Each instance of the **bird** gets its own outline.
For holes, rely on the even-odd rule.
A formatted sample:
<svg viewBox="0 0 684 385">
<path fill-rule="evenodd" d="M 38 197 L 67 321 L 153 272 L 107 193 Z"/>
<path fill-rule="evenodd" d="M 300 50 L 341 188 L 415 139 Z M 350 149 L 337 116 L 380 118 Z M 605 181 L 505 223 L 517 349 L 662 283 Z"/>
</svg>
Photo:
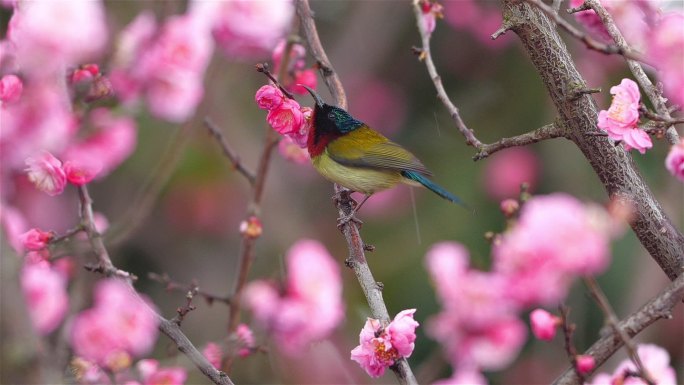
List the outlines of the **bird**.
<svg viewBox="0 0 684 385">
<path fill-rule="evenodd" d="M 391 188 L 400 183 L 416 186 L 423 186 L 447 201 L 469 208 L 461 199 L 428 178 L 433 175 L 416 156 L 398 144 L 393 142 L 361 121 L 357 120 L 342 108 L 328 104 L 310 87 L 301 85 L 310 93 L 315 102 L 310 129 L 307 140 L 307 148 L 314 168 L 325 178 L 348 189 L 365 194 L 365 198 L 352 212 L 352 216 L 373 193 Z"/>
</svg>

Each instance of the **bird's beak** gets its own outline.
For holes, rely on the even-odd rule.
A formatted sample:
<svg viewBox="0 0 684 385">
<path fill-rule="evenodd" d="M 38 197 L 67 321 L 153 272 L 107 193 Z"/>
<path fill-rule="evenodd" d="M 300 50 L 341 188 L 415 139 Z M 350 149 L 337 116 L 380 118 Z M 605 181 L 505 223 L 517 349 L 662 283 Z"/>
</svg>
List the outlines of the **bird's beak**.
<svg viewBox="0 0 684 385">
<path fill-rule="evenodd" d="M 314 99 L 317 106 L 319 107 L 323 107 L 324 103 L 325 104 L 321 97 L 314 90 L 307 86 L 302 84 L 296 84 L 306 89 L 311 95 Z"/>
</svg>

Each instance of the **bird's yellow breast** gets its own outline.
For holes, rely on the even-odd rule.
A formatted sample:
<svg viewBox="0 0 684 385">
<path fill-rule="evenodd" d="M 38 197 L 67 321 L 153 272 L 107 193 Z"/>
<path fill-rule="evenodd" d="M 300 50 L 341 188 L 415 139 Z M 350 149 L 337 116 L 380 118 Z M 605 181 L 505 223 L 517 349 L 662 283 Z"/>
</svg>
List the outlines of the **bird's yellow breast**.
<svg viewBox="0 0 684 385">
<path fill-rule="evenodd" d="M 370 194 L 393 187 L 404 179 L 401 175 L 399 171 L 387 169 L 387 170 L 346 166 L 335 161 L 328 155 L 326 150 L 319 156 L 312 158 L 312 163 L 318 172 L 327 179 L 333 182 L 352 190 L 366 194 Z"/>
</svg>

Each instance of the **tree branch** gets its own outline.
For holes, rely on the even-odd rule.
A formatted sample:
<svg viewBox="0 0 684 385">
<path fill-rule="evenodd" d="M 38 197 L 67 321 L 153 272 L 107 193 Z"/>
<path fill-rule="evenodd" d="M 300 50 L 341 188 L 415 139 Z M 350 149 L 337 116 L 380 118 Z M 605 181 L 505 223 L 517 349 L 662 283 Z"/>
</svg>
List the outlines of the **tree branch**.
<svg viewBox="0 0 684 385">
<path fill-rule="evenodd" d="M 616 146 L 607 137 L 590 134 L 597 131 L 598 114 L 595 102 L 587 95 L 583 95 L 578 98 L 572 97 L 578 88 L 586 89 L 586 83 L 577 70 L 565 45 L 556 30 L 553 22 L 535 6 L 511 0 L 503 0 L 503 19 L 508 21 L 512 29 L 520 38 L 523 45 L 542 80 L 558 112 L 558 120 L 568 131 L 568 138 L 577 145 L 591 165 L 610 197 L 624 199 L 635 208 L 635 215 L 630 224 L 640 241 L 672 281 L 681 273 L 681 268 L 684 264 L 684 237 L 674 226 L 654 197 L 648 186 L 640 175 L 632 158 L 621 146 Z"/>
<path fill-rule="evenodd" d="M 622 321 L 617 324 L 618 328 L 631 337 L 633 337 L 650 325 L 656 321 L 663 318 L 668 319 L 672 317 L 671 310 L 683 300 L 684 296 L 684 274 L 680 274 L 678 278 L 673 282 L 664 290 L 637 311 Z M 595 358 L 596 368 L 600 367 L 614 352 L 622 346 L 623 340 L 614 330 L 610 334 L 603 337 L 593 344 L 584 354 L 590 355 Z M 580 383 L 572 368 L 568 368 L 563 374 L 554 381 L 553 385 L 574 385 Z"/>
<path fill-rule="evenodd" d="M 479 149 L 484 145 L 476 138 L 473 130 L 468 128 L 460 115 L 458 108 L 450 100 L 443 85 L 431 55 L 430 44 L 430 35 L 426 30 L 422 20 L 422 12 L 420 4 L 420 0 L 413 0 L 413 7 L 417 25 L 422 41 L 422 46 L 419 51 L 419 57 L 424 61 L 430 77 L 437 91 L 437 98 L 444 104 L 455 123 L 459 131 L 465 138 L 467 144 Z"/>
<path fill-rule="evenodd" d="M 618 327 L 618 319 L 607 298 L 601 289 L 597 281 L 592 277 L 586 277 L 584 280 L 591 294 L 601 309 L 607 322 L 615 334 L 620 338 L 626 349 L 630 358 L 633 362 L 639 373 L 640 377 L 646 381 L 650 385 L 655 385 L 656 383 L 646 370 L 640 358 L 637 353 L 637 350 L 633 342 L 629 336 L 625 331 Z"/>
<path fill-rule="evenodd" d="M 606 54 L 618 54 L 634 60 L 641 60 L 641 58 L 631 49 L 626 45 L 623 46 L 603 43 L 576 28 L 571 24 L 560 16 L 553 8 L 547 5 L 540 0 L 524 0 L 540 9 L 558 25 L 572 36 L 584 43 L 587 48 Z"/>
<path fill-rule="evenodd" d="M 134 295 L 138 295 L 132 284 L 134 276 L 127 272 L 117 269 L 113 264 L 110 258 L 101 236 L 96 228 L 93 216 L 92 202 L 86 185 L 78 186 L 80 202 L 80 211 L 81 221 L 92 247 L 98 261 L 98 266 L 103 274 L 108 277 L 116 277 L 121 279 L 127 283 Z M 179 350 L 183 353 L 196 365 L 198 369 L 217 385 L 232 385 L 233 383 L 229 377 L 224 373 L 219 371 L 210 363 L 206 359 L 183 333 L 178 325 L 155 312 L 155 314 L 159 322 L 159 330 L 173 341 Z"/>
<path fill-rule="evenodd" d="M 568 134 L 555 124 L 551 123 L 529 132 L 510 138 L 503 138 L 496 142 L 489 144 L 483 144 L 477 154 L 472 158 L 476 161 L 486 158 L 494 153 L 507 148 L 527 145 L 539 142 L 540 141 L 553 138 L 564 137 Z"/>
<path fill-rule="evenodd" d="M 353 221 L 348 221 L 342 225 L 341 229 L 345 237 L 349 251 L 349 256 L 347 264 L 355 273 L 369 304 L 373 317 L 387 323 L 391 320 L 382 296 L 381 285 L 374 279 L 365 257 L 364 244 L 360 235 L 358 225 Z M 346 95 L 340 80 L 329 61 L 319 38 L 308 0 L 296 0 L 296 8 L 307 44 L 312 55 L 316 59 L 325 82 L 330 90 L 337 105 L 346 109 L 347 105 Z M 348 189 L 335 185 L 335 196 L 339 198 L 335 202 L 341 217 L 347 217 L 353 214 L 353 202 Z M 418 384 L 406 359 L 401 358 L 392 368 L 400 384 Z"/>
<path fill-rule="evenodd" d="M 239 156 L 234 152 L 225 138 L 220 128 L 207 116 L 204 119 L 204 124 L 212 135 L 220 145 L 224 155 L 229 159 L 233 166 L 233 168 L 246 178 L 251 185 L 255 185 L 255 176 L 253 172 L 245 167 L 241 161 Z"/>
<path fill-rule="evenodd" d="M 632 73 L 643 90 L 646 94 L 653 105 L 657 113 L 665 119 L 672 119 L 666 104 L 666 100 L 662 95 L 659 89 L 655 87 L 644 71 L 640 63 L 632 58 L 625 56 L 628 65 Z M 609 34 L 621 49 L 625 49 L 628 45 L 624 37 L 614 22 L 611 16 L 601 4 L 598 0 L 584 0 L 587 6 L 595 11 L 605 26 Z M 674 145 L 679 143 L 679 136 L 674 126 L 667 127 L 666 138 L 670 144 Z"/>
</svg>

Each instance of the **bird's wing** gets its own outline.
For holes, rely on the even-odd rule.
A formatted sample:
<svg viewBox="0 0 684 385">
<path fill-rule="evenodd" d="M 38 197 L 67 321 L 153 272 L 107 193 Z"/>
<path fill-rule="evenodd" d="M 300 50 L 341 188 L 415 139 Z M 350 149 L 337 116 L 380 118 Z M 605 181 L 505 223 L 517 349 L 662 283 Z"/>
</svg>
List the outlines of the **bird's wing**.
<svg viewBox="0 0 684 385">
<path fill-rule="evenodd" d="M 433 175 L 414 155 L 399 145 L 390 141 L 386 137 L 367 127 L 363 126 L 356 130 L 334 140 L 327 146 L 327 153 L 332 159 L 341 164 L 349 166 L 382 169 L 390 169 L 400 171 L 414 171 L 427 176 Z"/>
</svg>

